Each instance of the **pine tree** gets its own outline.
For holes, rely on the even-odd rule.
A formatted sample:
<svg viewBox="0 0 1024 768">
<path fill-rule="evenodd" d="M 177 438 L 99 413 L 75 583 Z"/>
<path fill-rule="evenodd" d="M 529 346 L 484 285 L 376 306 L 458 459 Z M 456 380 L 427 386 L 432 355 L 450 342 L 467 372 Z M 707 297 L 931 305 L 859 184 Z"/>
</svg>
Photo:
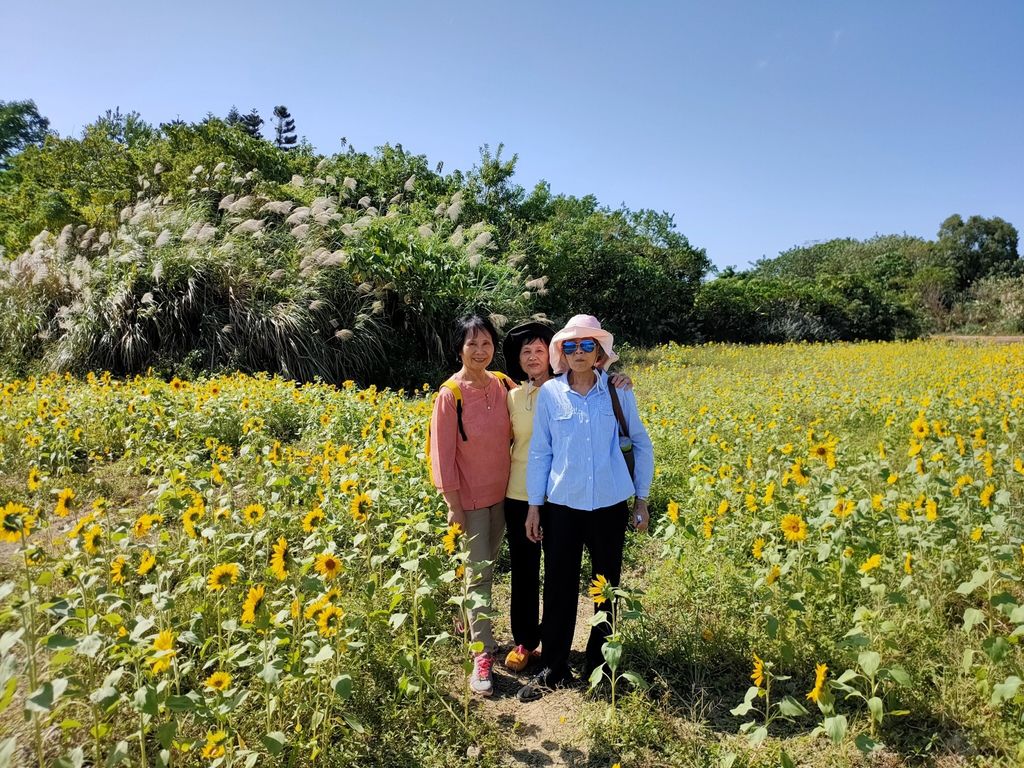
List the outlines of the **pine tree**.
<svg viewBox="0 0 1024 768">
<path fill-rule="evenodd" d="M 236 106 L 233 105 L 224 121 L 229 125 L 238 126 L 242 123 L 242 118 Z"/>
<path fill-rule="evenodd" d="M 281 105 L 274 108 L 274 115 L 277 119 L 275 144 L 280 149 L 287 151 L 297 142 L 297 136 L 295 132 L 295 123 L 286 106 Z"/>
<path fill-rule="evenodd" d="M 264 122 L 262 118 L 254 107 L 249 113 L 241 117 L 240 127 L 247 133 L 254 138 L 262 138 L 260 129 Z"/>
</svg>

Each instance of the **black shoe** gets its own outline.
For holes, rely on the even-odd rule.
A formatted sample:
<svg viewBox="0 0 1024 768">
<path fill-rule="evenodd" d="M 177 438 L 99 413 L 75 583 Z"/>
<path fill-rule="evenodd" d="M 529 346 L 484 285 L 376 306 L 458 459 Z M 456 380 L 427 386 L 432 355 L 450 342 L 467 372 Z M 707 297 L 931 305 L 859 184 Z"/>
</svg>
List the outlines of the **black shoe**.
<svg viewBox="0 0 1024 768">
<path fill-rule="evenodd" d="M 531 702 L 539 699 L 546 693 L 557 688 L 563 688 L 571 686 L 575 681 L 571 673 L 567 671 L 558 673 L 550 668 L 546 667 L 528 681 L 515 695 L 520 702 Z"/>
</svg>

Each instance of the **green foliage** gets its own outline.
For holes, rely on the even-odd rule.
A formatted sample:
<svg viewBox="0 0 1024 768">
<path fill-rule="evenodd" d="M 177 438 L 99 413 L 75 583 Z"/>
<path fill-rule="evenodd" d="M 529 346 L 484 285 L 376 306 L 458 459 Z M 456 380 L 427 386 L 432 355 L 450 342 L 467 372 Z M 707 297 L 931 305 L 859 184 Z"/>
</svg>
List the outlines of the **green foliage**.
<svg viewBox="0 0 1024 768">
<path fill-rule="evenodd" d="M 993 274 L 1006 274 L 1020 268 L 1020 258 L 1018 252 L 1018 235 L 1016 227 L 998 217 L 988 219 L 975 215 L 964 221 L 959 214 L 954 214 L 945 220 L 939 228 L 937 246 L 945 261 L 956 272 L 958 289 L 964 289 L 977 280 Z"/>
<path fill-rule="evenodd" d="M 29 146 L 42 144 L 49 132 L 49 120 L 41 116 L 33 100 L 6 102 L 0 100 L 0 170 L 6 168 L 8 158 Z"/>
<path fill-rule="evenodd" d="M 671 215 L 648 211 L 611 210 L 600 207 L 592 195 L 582 198 L 558 197 L 548 203 L 549 213 L 531 232 L 526 244 L 527 260 L 532 273 L 548 277 L 547 291 L 539 298 L 538 308 L 555 317 L 567 317 L 582 310 L 595 315 L 616 332 L 635 342 L 643 344 L 688 336 L 691 306 L 701 278 L 711 265 L 704 251 L 691 246 L 684 236 L 675 231 Z"/>
<path fill-rule="evenodd" d="M 737 341 L 749 343 L 772 343 L 790 341 L 828 341 L 863 339 L 890 340 L 899 336 L 913 335 L 916 329 L 913 314 L 874 284 L 857 275 L 841 275 L 820 280 L 767 278 L 744 276 L 723 277 L 702 285 L 694 305 L 694 316 L 697 329 L 702 338 L 713 341 Z"/>
</svg>

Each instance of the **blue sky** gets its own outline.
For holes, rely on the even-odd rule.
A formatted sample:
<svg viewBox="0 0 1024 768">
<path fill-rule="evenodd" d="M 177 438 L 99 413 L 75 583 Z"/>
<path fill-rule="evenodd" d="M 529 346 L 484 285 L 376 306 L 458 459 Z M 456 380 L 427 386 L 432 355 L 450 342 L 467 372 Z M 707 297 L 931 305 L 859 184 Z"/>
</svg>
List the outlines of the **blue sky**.
<svg viewBox="0 0 1024 768">
<path fill-rule="evenodd" d="M 680 230 L 719 266 L 739 266 L 807 241 L 897 233 L 933 237 L 943 219 L 953 213 L 999 216 L 1024 229 L 1024 3 L 1014 0 L 977 3 L 911 0 L 847 2 L 760 0 L 708 2 L 412 2 L 234 2 L 181 0 L 171 3 L 62 0 L 11 5 L 3 14 L 5 59 L 0 100 L 32 98 L 61 134 L 73 134 L 108 108 L 135 109 L 153 123 L 256 108 L 268 119 L 275 104 L 287 104 L 303 134 L 323 153 L 337 152 L 343 135 L 360 151 L 392 141 L 452 168 L 469 168 L 484 142 L 519 154 L 517 181 L 528 188 L 545 178 L 556 193 L 595 194 L 602 203 L 672 212 Z"/>
</svg>

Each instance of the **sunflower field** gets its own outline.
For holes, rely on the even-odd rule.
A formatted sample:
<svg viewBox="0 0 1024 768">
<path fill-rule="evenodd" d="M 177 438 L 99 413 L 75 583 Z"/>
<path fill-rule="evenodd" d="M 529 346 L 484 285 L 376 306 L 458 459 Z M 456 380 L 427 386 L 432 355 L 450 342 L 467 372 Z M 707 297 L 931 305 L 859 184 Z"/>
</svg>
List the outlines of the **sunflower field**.
<svg viewBox="0 0 1024 768">
<path fill-rule="evenodd" d="M 466 592 L 460 536 L 444 527 L 443 502 L 427 481 L 423 452 L 431 393 L 292 382 L 242 374 L 193 380 L 54 375 L 0 382 L 0 763 L 42 765 L 443 765 L 500 764 L 510 735 L 463 693 L 472 646 L 452 613 L 477 598 Z M 1012 764 L 1024 755 L 1024 658 L 1018 640 L 1024 632 L 1024 449 L 1017 436 L 1024 400 L 1024 346 L 897 344 L 665 347 L 633 354 L 629 369 L 655 446 L 654 535 L 631 536 L 626 567 L 629 609 L 620 612 L 614 637 L 630 670 L 614 704 L 598 691 L 582 703 L 591 765 L 655 765 L 914 764 L 949 756 L 982 764 Z"/>
</svg>

